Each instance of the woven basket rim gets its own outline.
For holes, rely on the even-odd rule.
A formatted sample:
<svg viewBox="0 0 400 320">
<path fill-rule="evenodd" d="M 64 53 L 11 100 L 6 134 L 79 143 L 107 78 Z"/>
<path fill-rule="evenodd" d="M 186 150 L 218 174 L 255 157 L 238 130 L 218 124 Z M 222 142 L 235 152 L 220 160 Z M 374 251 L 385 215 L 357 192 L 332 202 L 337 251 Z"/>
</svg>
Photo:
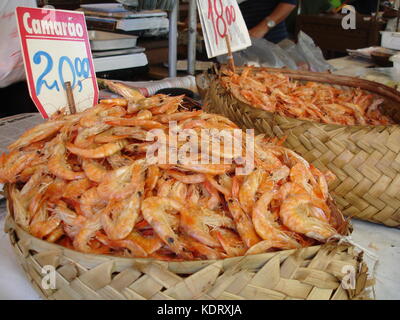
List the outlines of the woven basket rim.
<svg viewBox="0 0 400 320">
<path fill-rule="evenodd" d="M 400 123 L 391 124 L 387 125 L 362 125 L 358 124 L 352 125 L 348 125 L 334 124 L 336 123 L 329 124 L 308 119 L 301 119 L 287 116 L 283 116 L 275 112 L 271 112 L 263 109 L 253 107 L 252 105 L 237 98 L 232 94 L 230 90 L 225 88 L 217 81 L 218 75 L 212 75 L 203 73 L 196 76 L 196 82 L 201 92 L 208 89 L 200 88 L 199 86 L 201 79 L 207 80 L 209 84 L 208 88 L 214 83 L 217 87 L 218 91 L 222 90 L 233 99 L 240 103 L 244 106 L 253 110 L 265 113 L 273 117 L 284 119 L 291 122 L 308 123 L 315 125 L 315 124 L 325 128 L 326 127 L 335 129 L 349 127 L 353 129 L 377 129 L 392 128 L 396 128 L 400 127 Z M 373 94 L 379 95 L 377 92 Z M 398 94 L 400 95 L 400 91 Z"/>
<path fill-rule="evenodd" d="M 80 291 L 81 287 L 94 292 L 95 296 L 90 296 L 90 299 L 98 299 L 100 294 L 102 300 L 109 299 L 108 294 L 104 295 L 101 290 L 109 288 L 113 292 L 117 291 L 119 300 L 124 295 L 127 299 L 132 299 L 123 294 L 120 289 L 109 287 L 111 283 L 99 287 L 100 292 L 96 294 L 96 283 L 98 282 L 91 271 L 100 270 L 112 273 L 122 274 L 130 268 L 142 275 L 131 284 L 133 285 L 149 277 L 160 284 L 160 279 L 164 288 L 163 276 L 157 278 L 157 270 L 165 270 L 167 278 L 174 274 L 180 278 L 178 283 L 159 293 L 158 299 L 164 300 L 168 298 L 163 292 L 173 289 L 172 293 L 178 295 L 175 291 L 179 289 L 179 285 L 194 285 L 196 290 L 196 280 L 193 284 L 194 279 L 200 275 L 207 278 L 205 271 L 217 274 L 212 287 L 204 287 L 200 297 L 206 296 L 209 291 L 217 290 L 221 285 L 222 278 L 227 280 L 230 286 L 232 275 L 245 273 L 254 275 L 252 281 L 258 276 L 260 272 L 265 274 L 266 268 L 273 261 L 278 261 L 279 266 L 288 259 L 300 259 L 313 263 L 317 257 L 326 258 L 337 256 L 341 263 L 355 264 L 356 270 L 356 287 L 349 289 L 344 289 L 346 295 L 345 299 L 373 299 L 374 291 L 370 289 L 374 284 L 374 279 L 370 277 L 368 268 L 363 258 L 363 251 L 357 250 L 356 246 L 348 241 L 332 243 L 298 249 L 280 251 L 263 254 L 245 256 L 220 260 L 205 260 L 190 264 L 186 262 L 167 262 L 154 259 L 115 257 L 106 255 L 86 254 L 44 241 L 33 236 L 23 230 L 8 216 L 7 226 L 11 244 L 23 267 L 26 275 L 36 291 L 45 299 L 58 299 L 52 294 L 58 294 L 58 291 L 66 293 L 69 299 L 75 299 L 68 292 L 85 296 L 90 293 Z M 57 257 L 54 264 L 49 260 L 51 266 L 74 266 L 75 278 L 66 279 L 64 274 L 60 275 L 69 282 L 64 284 L 55 291 L 42 290 L 39 286 L 38 278 L 35 273 L 42 264 L 37 261 L 32 265 L 31 259 L 42 254 L 46 258 L 49 254 Z M 344 280 L 337 276 L 334 271 L 321 270 L 318 266 L 316 270 L 317 274 L 327 272 L 339 282 Z M 230 296 L 236 299 L 241 297 L 241 291 Z M 336 289 L 330 293 L 330 301 L 338 291 Z M 310 294 L 319 286 L 312 283 L 305 283 L 314 287 Z M 293 298 L 291 294 L 275 289 L 280 293 Z M 263 292 L 263 286 L 258 284 L 254 286 Z M 20 244 L 24 242 L 27 247 L 21 250 Z M 112 275 L 107 273 L 106 278 L 113 280 Z M 35 253 L 35 248 L 39 245 L 40 250 Z M 200 281 L 200 285 L 204 286 L 205 281 Z M 144 299 L 141 291 L 138 296 Z M 86 278 L 85 273 L 92 274 Z M 284 281 L 292 279 L 284 277 Z M 343 252 L 345 258 L 340 258 Z M 79 270 L 84 269 L 83 274 Z M 174 299 L 180 300 L 179 296 Z M 152 275 L 153 269 L 156 273 Z M 44 242 L 45 246 L 40 247 Z M 98 276 L 102 276 L 96 271 Z"/>
<path fill-rule="evenodd" d="M 312 287 L 302 299 L 312 296 L 318 288 L 330 289 L 328 298 L 323 294 L 324 299 L 371 299 L 370 287 L 374 284 L 373 279 L 369 278 L 368 268 L 363 259 L 363 250 L 357 250 L 355 245 L 346 239 L 298 249 L 287 250 L 216 260 L 184 261 L 176 262 L 158 260 L 153 258 L 135 258 L 96 254 L 84 253 L 34 237 L 15 222 L 9 209 L 5 224 L 5 232 L 8 233 L 11 245 L 35 290 L 45 299 L 84 299 L 110 299 L 110 295 L 115 299 L 143 299 L 148 300 L 153 298 L 157 300 L 174 299 L 180 300 L 188 295 L 196 295 L 192 299 L 214 299 L 221 294 L 220 289 L 224 290 L 233 283 L 234 275 L 246 276 L 246 285 L 237 292 L 227 293 L 228 299 L 248 299 L 244 290 L 250 285 L 249 290 L 256 290 L 257 299 L 273 299 L 273 295 L 264 296 L 269 292 L 292 298 L 300 298 L 296 292 L 297 282 L 293 283 L 294 287 L 289 291 L 263 285 L 262 281 L 254 286 L 249 282 L 259 278 L 265 280 L 272 264 L 274 272 L 278 271 L 278 282 L 280 282 L 279 269 L 289 259 L 299 260 L 296 266 L 302 270 L 302 263 L 307 261 L 316 265 L 309 265 L 309 272 L 316 272 L 315 278 L 311 277 L 308 282 L 301 278 L 295 280 Z M 41 281 L 40 268 L 44 264 L 49 264 L 63 271 L 58 275 L 64 280 L 57 290 L 43 290 L 40 286 Z M 339 283 L 345 279 L 339 276 L 342 263 L 353 265 L 356 269 L 356 280 L 355 287 L 350 289 L 342 288 Z M 317 285 L 321 280 L 324 284 L 325 276 L 332 277 L 340 286 L 334 288 Z M 150 293 L 145 288 L 147 281 L 154 282 L 162 289 Z M 126 278 L 126 282 L 115 287 L 113 283 L 115 274 Z M 283 284 L 290 284 L 293 276 L 287 275 L 282 278 Z M 319 266 L 320 258 L 334 269 L 328 270 L 328 265 Z M 135 279 L 130 280 L 131 274 L 130 269 L 135 273 Z M 7 209 L 12 206 L 11 201 L 7 201 Z M 339 262 L 331 265 L 331 259 Z"/>
<path fill-rule="evenodd" d="M 118 260 L 127 262 L 131 261 L 138 262 L 156 262 L 166 264 L 169 266 L 179 265 L 182 266 L 188 265 L 192 266 L 197 263 L 199 266 L 204 265 L 212 264 L 220 261 L 228 263 L 233 262 L 236 260 L 239 261 L 242 259 L 250 257 L 255 258 L 266 258 L 270 255 L 273 256 L 279 253 L 283 252 L 286 254 L 291 254 L 298 250 L 305 249 L 317 248 L 322 246 L 323 244 L 296 249 L 285 250 L 281 250 L 259 254 L 249 255 L 240 256 L 223 259 L 213 260 L 199 260 L 177 261 L 168 261 L 152 258 L 140 258 L 117 256 L 109 255 L 105 254 L 85 253 L 62 246 L 58 244 L 52 243 L 39 238 L 35 237 L 21 228 L 15 221 L 12 216 L 8 214 L 6 217 L 5 226 L 5 232 L 8 233 L 11 229 L 15 229 L 20 233 L 22 233 L 29 238 L 33 238 L 38 242 L 43 243 L 47 246 L 53 246 L 55 250 L 69 252 L 75 256 L 79 255 L 84 256 L 88 256 L 99 257 L 108 259 L 113 260 Z M 332 244 L 335 242 L 330 242 L 328 243 Z"/>
<path fill-rule="evenodd" d="M 229 264 L 230 262 L 239 261 L 250 257 L 257 258 L 262 258 L 274 255 L 281 252 L 286 254 L 290 254 L 298 250 L 321 247 L 324 243 L 312 246 L 297 249 L 281 250 L 251 255 L 246 255 L 215 260 L 199 260 L 177 261 L 168 261 L 152 258 L 140 258 L 116 256 L 105 254 L 85 253 L 43 240 L 32 235 L 19 226 L 14 219 L 13 214 L 13 208 L 12 199 L 9 193 L 9 185 L 5 184 L 4 190 L 5 190 L 6 199 L 8 213 L 6 217 L 4 229 L 7 234 L 12 228 L 22 233 L 29 238 L 32 238 L 48 246 L 53 246 L 55 250 L 64 251 L 69 252 L 76 256 L 77 255 L 87 256 L 87 255 L 110 259 L 113 260 L 129 261 L 142 262 L 156 262 L 165 263 L 169 266 L 179 265 L 180 266 L 190 265 L 192 266 L 196 264 L 200 265 L 211 264 L 220 261 Z M 345 231 L 346 235 L 352 233 L 352 226 L 348 220 Z M 334 241 L 326 242 L 332 244 L 339 241 L 339 239 L 332 240 Z"/>
</svg>

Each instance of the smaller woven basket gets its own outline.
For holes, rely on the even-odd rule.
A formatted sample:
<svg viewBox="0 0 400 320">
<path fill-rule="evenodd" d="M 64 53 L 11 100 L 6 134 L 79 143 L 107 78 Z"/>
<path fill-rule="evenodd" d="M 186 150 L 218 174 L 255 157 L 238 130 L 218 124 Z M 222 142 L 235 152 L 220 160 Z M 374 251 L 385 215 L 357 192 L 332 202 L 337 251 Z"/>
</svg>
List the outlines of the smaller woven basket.
<svg viewBox="0 0 400 320">
<path fill-rule="evenodd" d="M 344 215 L 383 224 L 394 227 L 400 227 L 400 125 L 380 126 L 348 126 L 327 124 L 287 117 L 255 108 L 237 99 L 218 82 L 218 75 L 208 75 L 204 74 L 197 77 L 197 84 L 204 99 L 204 109 L 209 112 L 222 114 L 238 124 L 243 129 L 255 129 L 256 133 L 264 133 L 271 137 L 286 137 L 285 146 L 295 151 L 304 157 L 307 161 L 323 171 L 328 170 L 332 171 L 337 177 L 336 181 L 330 185 L 330 191 Z M 392 118 L 396 123 L 400 123 L 400 95 L 396 90 L 380 84 L 355 78 L 318 73 L 269 68 L 259 68 L 271 72 L 279 72 L 284 73 L 294 80 L 322 82 L 343 87 L 358 87 L 370 92 L 384 100 L 381 111 Z"/>
<path fill-rule="evenodd" d="M 363 253 L 349 243 L 332 243 L 295 250 L 289 250 L 211 261 L 164 262 L 151 259 L 125 258 L 106 255 L 84 254 L 34 237 L 20 228 L 13 219 L 13 202 L 8 193 L 7 205 L 9 214 L 6 219 L 5 230 L 9 235 L 11 244 L 19 261 L 32 285 L 43 298 L 52 299 L 77 299 L 176 300 L 186 299 L 219 300 L 230 300 L 257 299 L 264 300 L 295 299 L 332 300 L 369 299 L 372 280 L 368 279 L 368 269 L 363 260 Z M 55 288 L 46 289 L 42 286 L 43 266 L 53 266 L 55 271 Z M 347 223 L 345 233 L 350 232 L 351 228 Z"/>
</svg>

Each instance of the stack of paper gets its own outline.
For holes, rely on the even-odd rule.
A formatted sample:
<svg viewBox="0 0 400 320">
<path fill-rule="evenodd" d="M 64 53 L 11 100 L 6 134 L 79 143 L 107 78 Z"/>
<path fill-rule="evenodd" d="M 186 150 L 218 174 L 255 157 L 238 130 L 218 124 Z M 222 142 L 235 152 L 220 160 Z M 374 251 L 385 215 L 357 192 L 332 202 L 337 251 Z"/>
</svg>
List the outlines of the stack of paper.
<svg viewBox="0 0 400 320">
<path fill-rule="evenodd" d="M 104 4 L 95 4 L 81 5 L 80 11 L 85 13 L 87 23 L 89 28 L 111 31 L 120 30 L 129 32 L 132 31 L 153 30 L 155 29 L 168 30 L 169 24 L 166 11 L 156 10 L 151 10 L 134 12 L 126 9 L 119 3 L 106 3 Z"/>
</svg>

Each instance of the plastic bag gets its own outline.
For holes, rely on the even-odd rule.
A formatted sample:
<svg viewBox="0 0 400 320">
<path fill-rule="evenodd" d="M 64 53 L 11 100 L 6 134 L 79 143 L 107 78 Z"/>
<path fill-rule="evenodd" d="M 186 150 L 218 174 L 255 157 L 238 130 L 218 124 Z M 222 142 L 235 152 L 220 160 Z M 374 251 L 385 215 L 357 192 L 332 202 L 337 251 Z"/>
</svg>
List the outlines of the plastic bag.
<svg viewBox="0 0 400 320">
<path fill-rule="evenodd" d="M 333 71 L 335 69 L 330 64 L 326 62 L 324 57 L 320 48 L 316 46 L 312 38 L 305 33 L 301 31 L 298 36 L 297 48 L 299 53 L 304 57 L 308 64 L 311 71 L 318 72 L 323 72 L 329 70 Z"/>
<path fill-rule="evenodd" d="M 299 69 L 319 72 L 323 72 L 329 70 L 333 71 L 335 69 L 330 64 L 326 62 L 320 49 L 315 44 L 311 37 L 300 31 L 297 44 L 287 39 L 284 40 L 278 44 L 275 44 L 264 39 L 259 39 L 251 38 L 252 46 L 241 51 L 232 53 L 237 66 L 248 65 L 264 67 L 284 68 L 283 67 L 295 70 Z M 221 63 L 227 63 L 227 55 L 217 57 L 217 60 Z"/>
<path fill-rule="evenodd" d="M 245 65 L 249 65 L 263 67 L 271 67 L 280 68 L 285 67 L 293 69 L 297 69 L 295 62 L 290 57 L 284 50 L 277 45 L 264 39 L 251 38 L 252 46 L 244 50 L 233 53 L 234 60 L 236 65 L 240 66 Z M 217 57 L 217 60 L 221 63 L 227 63 L 227 55 Z"/>
<path fill-rule="evenodd" d="M 309 67 L 307 62 L 304 56 L 300 53 L 296 44 L 292 41 L 288 39 L 285 39 L 277 44 L 281 47 L 286 53 L 292 59 L 296 65 L 297 69 L 304 70 L 309 70 Z"/>
</svg>

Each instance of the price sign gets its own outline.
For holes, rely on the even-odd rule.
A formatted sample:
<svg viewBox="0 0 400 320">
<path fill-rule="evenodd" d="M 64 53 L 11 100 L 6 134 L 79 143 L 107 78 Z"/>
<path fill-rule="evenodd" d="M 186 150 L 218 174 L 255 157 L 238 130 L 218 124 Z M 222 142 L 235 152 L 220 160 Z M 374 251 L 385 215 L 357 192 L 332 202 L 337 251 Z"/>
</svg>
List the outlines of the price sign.
<svg viewBox="0 0 400 320">
<path fill-rule="evenodd" d="M 229 36 L 232 52 L 244 49 L 251 46 L 251 40 L 244 20 L 236 0 L 196 0 L 204 37 L 208 57 L 211 58 L 220 55 L 226 54 L 229 51 L 224 37 Z"/>
<path fill-rule="evenodd" d="M 84 15 L 82 12 L 48 9 L 17 7 L 16 12 L 18 26 L 30 95 L 44 118 L 48 118 L 51 114 L 68 105 L 65 89 L 65 83 L 70 81 L 77 111 L 81 111 L 98 102 L 98 88 L 91 53 Z"/>
</svg>

